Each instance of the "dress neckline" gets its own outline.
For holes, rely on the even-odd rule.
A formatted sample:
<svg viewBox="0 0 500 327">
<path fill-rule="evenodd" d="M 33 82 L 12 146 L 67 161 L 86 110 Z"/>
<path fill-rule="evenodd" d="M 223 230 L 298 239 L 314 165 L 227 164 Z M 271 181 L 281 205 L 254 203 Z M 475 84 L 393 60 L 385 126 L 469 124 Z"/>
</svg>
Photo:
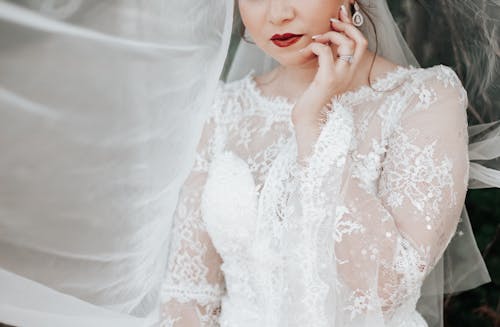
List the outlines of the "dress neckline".
<svg viewBox="0 0 500 327">
<path fill-rule="evenodd" d="M 379 90 L 390 90 L 394 85 L 393 81 L 397 81 L 400 77 L 405 75 L 409 72 L 420 69 L 411 65 L 407 67 L 400 66 L 390 71 L 385 72 L 373 80 L 371 88 L 369 85 L 363 85 L 354 90 L 348 91 L 336 96 L 339 101 L 347 99 L 351 102 L 361 97 L 365 98 L 367 96 L 372 93 L 383 93 Z M 244 79 L 247 81 L 248 88 L 254 96 L 262 102 L 273 105 L 277 105 L 281 107 L 287 107 L 292 108 L 295 104 L 295 102 L 284 96 L 275 95 L 275 96 L 264 95 L 261 88 L 260 89 L 255 79 L 255 70 L 251 69 Z"/>
</svg>

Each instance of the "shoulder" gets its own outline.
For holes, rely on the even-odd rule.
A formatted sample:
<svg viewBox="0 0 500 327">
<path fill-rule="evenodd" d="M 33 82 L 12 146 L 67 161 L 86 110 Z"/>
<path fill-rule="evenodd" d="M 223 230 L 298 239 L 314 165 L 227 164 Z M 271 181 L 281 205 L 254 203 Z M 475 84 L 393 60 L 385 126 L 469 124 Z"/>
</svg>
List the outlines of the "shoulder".
<svg viewBox="0 0 500 327">
<path fill-rule="evenodd" d="M 460 79 L 454 70 L 450 67 L 443 65 L 436 65 L 428 68 L 416 68 L 411 76 L 412 85 L 417 94 L 421 94 L 420 90 L 428 90 L 433 92 L 435 96 L 439 98 L 446 97 L 451 97 L 466 102 L 467 94 Z"/>
<path fill-rule="evenodd" d="M 427 68 L 409 68 L 408 89 L 413 99 L 410 103 L 410 112 L 420 111 L 424 110 L 429 111 L 436 110 L 441 112 L 449 111 L 451 115 L 454 111 L 457 115 L 461 115 L 466 111 L 468 102 L 467 97 L 467 93 L 461 81 L 453 69 L 444 65 L 438 65 Z"/>
<path fill-rule="evenodd" d="M 425 81 L 430 82 L 439 82 L 445 87 L 462 87 L 462 83 L 455 71 L 451 67 L 444 65 L 440 64 L 431 67 L 425 68 L 416 68 L 412 67 L 411 71 L 412 69 L 413 74 L 411 74 L 413 80 L 417 82 L 421 82 Z"/>
<path fill-rule="evenodd" d="M 228 103 L 234 103 L 241 102 L 242 99 L 248 96 L 249 89 L 250 87 L 251 77 L 250 73 L 244 77 L 238 80 L 227 82 L 219 80 L 216 88 L 214 98 L 213 107 L 220 107 Z"/>
<path fill-rule="evenodd" d="M 209 117 L 218 122 L 237 119 L 244 111 L 244 107 L 249 105 L 251 96 L 251 76 L 249 74 L 238 80 L 227 82 L 220 80 L 218 82 L 215 90 L 213 94 L 213 100 L 209 112 Z"/>
<path fill-rule="evenodd" d="M 211 93 L 211 103 L 203 113 L 204 117 L 204 123 L 198 147 L 198 151 L 206 157 L 213 156 L 213 145 L 221 141 L 218 131 L 225 130 L 227 125 L 234 123 L 239 116 L 238 111 L 242 91 L 245 87 L 245 79 L 231 82 L 225 82 L 221 80 L 217 81 L 215 88 Z M 207 169 L 207 162 L 200 157 L 197 164 L 204 169 Z"/>
<path fill-rule="evenodd" d="M 435 137 L 439 134 L 442 139 L 444 134 L 457 135 L 466 135 L 467 119 L 467 94 L 459 78 L 452 68 L 442 65 L 438 65 L 428 68 L 414 68 L 409 79 L 409 91 L 411 99 L 403 113 L 401 124 L 403 126 L 416 128 L 422 131 L 421 133 Z"/>
</svg>

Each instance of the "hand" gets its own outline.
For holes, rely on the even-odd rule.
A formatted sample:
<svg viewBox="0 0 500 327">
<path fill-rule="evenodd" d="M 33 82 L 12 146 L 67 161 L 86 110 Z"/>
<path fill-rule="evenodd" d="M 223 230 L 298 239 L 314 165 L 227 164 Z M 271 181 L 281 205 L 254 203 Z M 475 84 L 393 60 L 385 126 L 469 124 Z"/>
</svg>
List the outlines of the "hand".
<svg viewBox="0 0 500 327">
<path fill-rule="evenodd" d="M 292 121 L 295 126 L 302 124 L 309 125 L 316 125 L 325 120 L 325 106 L 330 104 L 332 97 L 347 91 L 360 62 L 367 47 L 368 42 L 361 32 L 353 25 L 350 18 L 345 10 L 340 9 L 340 20 L 332 19 L 331 24 L 332 31 L 313 37 L 313 42 L 300 51 L 305 57 L 318 56 L 319 67 L 317 72 L 313 81 L 298 100 L 292 112 Z M 341 55 L 353 55 L 352 63 L 350 63 L 337 57 Z M 336 57 L 333 47 L 336 46 Z"/>
</svg>

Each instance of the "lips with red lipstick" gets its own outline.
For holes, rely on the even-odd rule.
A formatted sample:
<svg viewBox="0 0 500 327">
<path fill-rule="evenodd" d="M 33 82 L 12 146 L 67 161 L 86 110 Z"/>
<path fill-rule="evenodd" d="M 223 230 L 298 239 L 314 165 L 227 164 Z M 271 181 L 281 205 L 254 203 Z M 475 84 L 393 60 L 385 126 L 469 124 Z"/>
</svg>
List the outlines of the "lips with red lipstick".
<svg viewBox="0 0 500 327">
<path fill-rule="evenodd" d="M 276 45 L 280 47 L 287 47 L 299 41 L 303 35 L 301 35 L 290 33 L 286 33 L 284 34 L 276 34 L 271 37 L 271 41 Z"/>
</svg>

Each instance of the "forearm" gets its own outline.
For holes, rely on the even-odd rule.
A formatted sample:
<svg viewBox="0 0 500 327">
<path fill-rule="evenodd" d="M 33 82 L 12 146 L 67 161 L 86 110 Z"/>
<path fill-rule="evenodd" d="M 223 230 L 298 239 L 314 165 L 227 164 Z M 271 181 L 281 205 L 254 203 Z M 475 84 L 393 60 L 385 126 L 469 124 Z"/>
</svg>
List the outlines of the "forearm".
<svg viewBox="0 0 500 327">
<path fill-rule="evenodd" d="M 313 148 L 319 136 L 321 129 L 321 127 L 318 123 L 314 124 L 315 123 L 306 124 L 302 123 L 295 126 L 295 134 L 297 146 L 297 161 L 300 165 L 305 166 L 306 164 L 306 160 L 312 153 Z"/>
<path fill-rule="evenodd" d="M 306 164 L 305 160 L 312 154 L 314 146 L 327 120 L 328 113 L 331 107 L 330 102 L 322 100 L 325 97 L 311 92 L 309 96 L 305 95 L 295 106 L 292 115 L 292 120 L 294 127 L 297 146 L 297 162 L 303 166 Z"/>
</svg>

